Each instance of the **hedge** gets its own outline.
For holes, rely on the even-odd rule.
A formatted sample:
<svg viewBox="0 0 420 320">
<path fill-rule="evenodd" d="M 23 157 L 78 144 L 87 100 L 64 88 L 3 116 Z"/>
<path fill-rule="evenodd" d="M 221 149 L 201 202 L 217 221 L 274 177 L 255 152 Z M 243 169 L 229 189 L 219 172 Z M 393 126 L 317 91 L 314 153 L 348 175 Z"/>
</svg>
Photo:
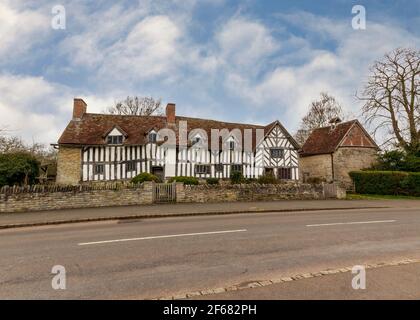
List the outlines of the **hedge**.
<svg viewBox="0 0 420 320">
<path fill-rule="evenodd" d="M 144 173 L 141 173 L 131 179 L 131 183 L 136 183 L 134 184 L 142 183 L 146 181 L 162 182 L 161 181 L 157 176 L 146 172 L 142 172 Z"/>
<path fill-rule="evenodd" d="M 207 178 L 206 181 L 207 184 L 212 185 L 218 185 L 219 183 L 219 179 L 217 178 Z"/>
<path fill-rule="evenodd" d="M 354 171 L 349 173 L 350 177 L 353 179 L 355 186 L 355 192 L 362 194 L 398 195 L 420 196 L 420 173 L 416 172 L 386 171 Z"/>
<path fill-rule="evenodd" d="M 183 176 L 176 176 L 169 179 L 169 183 L 176 182 L 182 182 L 186 185 L 197 185 L 199 184 L 199 180 L 195 177 Z"/>
</svg>

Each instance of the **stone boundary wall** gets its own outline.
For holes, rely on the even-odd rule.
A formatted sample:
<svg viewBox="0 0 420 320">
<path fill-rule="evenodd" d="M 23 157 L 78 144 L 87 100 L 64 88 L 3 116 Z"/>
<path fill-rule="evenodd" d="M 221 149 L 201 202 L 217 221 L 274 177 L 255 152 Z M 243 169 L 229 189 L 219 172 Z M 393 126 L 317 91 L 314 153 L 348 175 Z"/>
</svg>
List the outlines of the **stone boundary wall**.
<svg viewBox="0 0 420 320">
<path fill-rule="evenodd" d="M 41 186 L 19 187 L 3 187 L 0 191 L 0 213 L 9 212 L 19 212 L 77 208 L 100 207 L 149 204 L 153 203 L 152 194 L 153 183 L 133 184 L 108 183 L 101 185 L 97 184 L 74 186 Z"/>
<path fill-rule="evenodd" d="M 252 201 L 264 201 L 287 200 L 303 200 L 324 199 L 323 185 L 316 185 L 297 183 L 286 183 L 284 184 L 250 184 L 228 185 L 221 186 L 219 185 L 207 185 L 185 186 L 183 194 L 177 191 L 177 202 L 193 202 L 197 203 L 212 202 Z"/>
<path fill-rule="evenodd" d="M 4 187 L 0 189 L 0 213 L 4 213 L 76 208 L 100 207 L 149 204 L 154 202 L 153 196 L 154 182 L 144 182 L 143 184 L 117 183 L 111 183 L 71 186 L 55 186 Z M 325 199 L 325 193 L 323 184 L 316 185 L 297 183 L 288 183 L 273 185 L 250 184 L 230 185 L 206 185 L 186 186 L 182 183 L 176 183 L 176 202 L 185 203 L 252 201 L 297 200 Z M 338 197 L 342 196 L 337 192 Z"/>
</svg>

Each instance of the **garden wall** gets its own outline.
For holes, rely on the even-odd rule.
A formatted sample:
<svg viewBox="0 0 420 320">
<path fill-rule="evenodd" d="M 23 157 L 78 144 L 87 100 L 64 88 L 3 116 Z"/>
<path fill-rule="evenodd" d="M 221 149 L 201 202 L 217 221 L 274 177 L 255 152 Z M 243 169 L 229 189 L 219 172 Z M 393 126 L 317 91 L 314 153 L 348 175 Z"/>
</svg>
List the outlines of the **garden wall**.
<svg viewBox="0 0 420 320">
<path fill-rule="evenodd" d="M 152 183 L 146 183 L 139 185 L 123 185 L 115 183 L 100 185 L 60 186 L 45 186 L 15 187 L 9 188 L 4 186 L 0 191 L 0 212 L 18 212 L 48 210 L 78 208 L 116 206 L 150 204 L 152 203 Z"/>
<path fill-rule="evenodd" d="M 212 202 L 249 201 L 294 200 L 324 199 L 323 185 L 316 185 L 296 183 L 287 183 L 283 184 L 268 184 L 264 185 L 258 184 L 245 184 L 223 185 L 206 185 L 184 186 L 184 194 L 177 190 L 177 202 L 191 202 L 195 203 Z"/>
<path fill-rule="evenodd" d="M 3 187 L 0 191 L 0 213 L 9 212 L 18 212 L 78 208 L 135 205 L 150 204 L 154 202 L 153 191 L 155 187 L 153 182 L 145 182 L 141 184 L 129 184 L 111 183 L 96 185 L 60 186 Z M 291 199 L 295 200 L 324 199 L 326 195 L 324 185 L 316 185 L 296 183 L 289 183 L 273 185 L 250 184 L 230 185 L 206 185 L 186 186 L 182 183 L 176 183 L 172 186 L 176 188 L 176 202 L 187 203 L 221 202 L 286 200 Z"/>
</svg>

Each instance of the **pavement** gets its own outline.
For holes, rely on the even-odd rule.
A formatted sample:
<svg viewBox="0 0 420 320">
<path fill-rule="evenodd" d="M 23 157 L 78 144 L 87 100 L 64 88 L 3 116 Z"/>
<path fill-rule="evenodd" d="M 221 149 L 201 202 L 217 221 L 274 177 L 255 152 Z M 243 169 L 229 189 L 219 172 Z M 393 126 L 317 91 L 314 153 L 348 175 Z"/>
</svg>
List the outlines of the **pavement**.
<svg viewBox="0 0 420 320">
<path fill-rule="evenodd" d="M 360 209 L 280 213 L 274 212 L 261 212 L 257 214 L 215 215 L 96 222 L 10 229 L 0 230 L 0 299 L 147 299 L 171 297 L 182 298 L 197 292 L 225 292 L 228 287 L 241 287 L 245 284 L 268 281 L 357 265 L 387 265 L 390 261 L 420 260 L 420 203 L 403 202 L 397 207 Z M 317 296 L 322 288 L 336 287 L 318 298 L 364 298 L 359 296 L 339 294 L 348 283 L 348 273 L 293 281 L 300 289 L 289 288 L 292 284 L 279 283 L 279 288 L 267 286 L 262 288 L 261 296 L 273 299 Z M 55 276 L 51 270 L 57 265 L 65 267 L 66 290 L 56 290 L 51 287 Z M 381 283 L 383 276 L 378 275 L 376 288 L 384 293 L 378 297 L 391 296 L 396 288 Z M 405 297 L 419 298 L 419 286 L 401 284 L 401 290 L 407 290 Z M 417 281 L 417 272 L 400 269 L 405 278 L 404 283 Z M 205 295 L 206 298 L 232 298 L 227 296 Z M 308 291 L 307 295 L 297 295 L 300 290 Z M 374 285 L 368 276 L 367 287 Z M 243 295 L 246 291 L 237 290 L 237 294 Z M 339 280 L 326 280 L 331 276 Z M 241 299 L 246 296 L 234 296 Z"/>
<path fill-rule="evenodd" d="M 221 300 L 334 300 L 420 300 L 420 262 L 416 262 L 393 266 L 387 266 L 366 270 L 366 279 L 365 288 L 354 289 L 352 283 L 355 276 L 350 271 L 327 275 L 322 277 L 302 278 L 295 281 L 286 281 L 261 287 L 225 292 L 208 296 L 204 295 L 196 296 L 188 298 L 192 300 L 204 300 L 208 299 Z"/>
<path fill-rule="evenodd" d="M 150 218 L 170 216 L 181 216 L 215 214 L 224 214 L 266 212 L 282 212 L 320 210 L 376 208 L 386 207 L 397 208 L 410 208 L 418 206 L 419 200 L 295 200 L 289 201 L 245 202 L 217 203 L 160 204 L 156 205 L 129 206 L 117 207 L 89 208 L 31 212 L 19 213 L 0 213 L 0 229 L 6 228 L 17 227 L 80 222 L 99 221 L 129 219 Z"/>
</svg>

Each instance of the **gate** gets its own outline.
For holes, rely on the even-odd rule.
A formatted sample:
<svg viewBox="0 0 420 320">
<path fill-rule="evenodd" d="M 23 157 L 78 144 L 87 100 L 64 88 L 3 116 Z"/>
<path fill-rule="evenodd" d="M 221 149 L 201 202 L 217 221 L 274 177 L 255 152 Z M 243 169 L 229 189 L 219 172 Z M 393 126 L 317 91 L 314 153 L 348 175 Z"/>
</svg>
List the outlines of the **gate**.
<svg viewBox="0 0 420 320">
<path fill-rule="evenodd" d="M 326 199 L 331 198 L 337 198 L 337 187 L 336 183 L 328 183 L 330 184 L 325 183 L 324 185 L 323 183 L 324 191 L 324 196 Z"/>
<path fill-rule="evenodd" d="M 153 202 L 156 203 L 161 203 L 176 202 L 176 184 L 174 183 L 156 183 L 154 184 L 153 193 Z"/>
</svg>

